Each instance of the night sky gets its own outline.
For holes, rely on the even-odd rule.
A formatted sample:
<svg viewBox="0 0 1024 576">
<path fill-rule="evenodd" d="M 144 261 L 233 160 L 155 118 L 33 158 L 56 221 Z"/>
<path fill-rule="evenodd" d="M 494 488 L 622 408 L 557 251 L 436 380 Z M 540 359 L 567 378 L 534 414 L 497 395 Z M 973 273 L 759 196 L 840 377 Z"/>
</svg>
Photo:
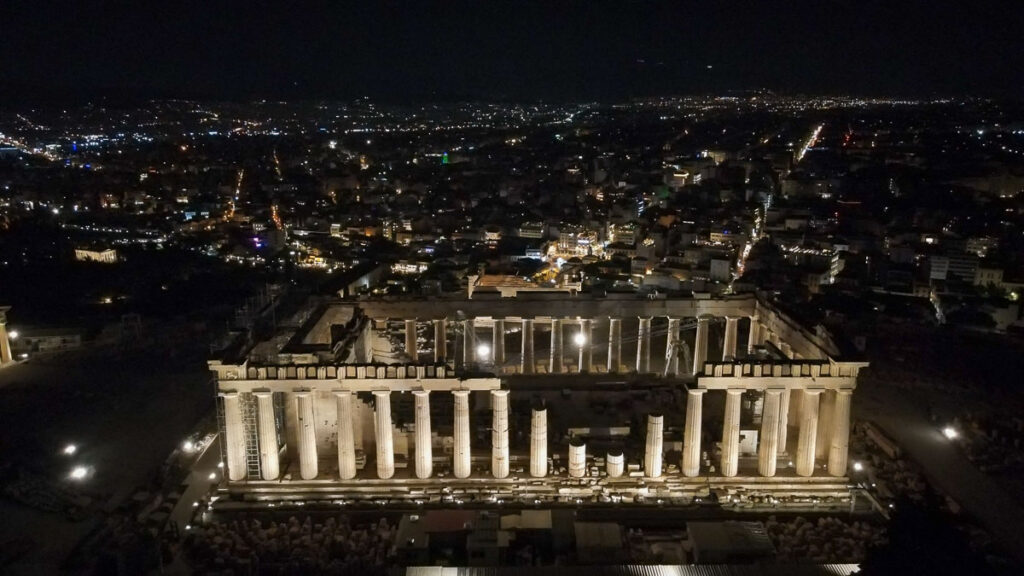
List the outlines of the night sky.
<svg viewBox="0 0 1024 576">
<path fill-rule="evenodd" d="M 81 101 L 97 98 L 190 97 L 220 99 L 283 98 L 350 98 L 363 95 L 392 102 L 453 99 L 581 100 L 763 88 L 786 92 L 880 95 L 1024 95 L 1024 2 L 819 1 L 815 2 L 574 2 L 518 3 L 489 1 L 421 3 L 405 2 L 320 3 L 276 2 L 95 1 L 61 2 L 6 0 L 0 3 L 0 103 L 21 105 L 38 101 Z"/>
</svg>

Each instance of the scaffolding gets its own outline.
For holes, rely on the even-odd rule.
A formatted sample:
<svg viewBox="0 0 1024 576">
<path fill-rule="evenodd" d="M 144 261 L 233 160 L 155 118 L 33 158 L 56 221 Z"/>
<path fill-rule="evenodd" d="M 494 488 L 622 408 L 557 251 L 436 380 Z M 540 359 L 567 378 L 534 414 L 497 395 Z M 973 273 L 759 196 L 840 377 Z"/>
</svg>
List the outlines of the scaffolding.
<svg viewBox="0 0 1024 576">
<path fill-rule="evenodd" d="M 258 430 L 258 417 L 255 396 L 249 392 L 241 392 L 239 396 L 245 442 L 246 476 L 250 480 L 261 480 L 260 453 Z"/>
</svg>

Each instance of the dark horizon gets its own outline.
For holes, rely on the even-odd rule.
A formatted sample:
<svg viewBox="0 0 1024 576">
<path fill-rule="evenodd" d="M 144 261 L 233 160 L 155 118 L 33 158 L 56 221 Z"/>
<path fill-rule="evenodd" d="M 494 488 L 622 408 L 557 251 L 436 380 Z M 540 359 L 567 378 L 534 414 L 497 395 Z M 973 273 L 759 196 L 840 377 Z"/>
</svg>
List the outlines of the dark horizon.
<svg viewBox="0 0 1024 576">
<path fill-rule="evenodd" d="M 209 100 L 347 100 L 362 96 L 392 102 L 464 100 L 563 101 L 620 100 L 657 95 L 718 93 L 728 90 L 764 89 L 793 94 L 1020 97 L 1024 72 L 1013 56 L 1024 52 L 1024 7 L 964 6 L 951 2 L 833 2 L 809 5 L 721 3 L 687 6 L 676 3 L 489 3 L 485 5 L 450 2 L 429 6 L 389 3 L 343 7 L 248 6 L 244 4 L 207 6 L 197 3 L 84 6 L 80 4 L 15 2 L 0 9 L 0 105 L 79 103 L 105 98 L 117 101 L 174 98 Z"/>
</svg>

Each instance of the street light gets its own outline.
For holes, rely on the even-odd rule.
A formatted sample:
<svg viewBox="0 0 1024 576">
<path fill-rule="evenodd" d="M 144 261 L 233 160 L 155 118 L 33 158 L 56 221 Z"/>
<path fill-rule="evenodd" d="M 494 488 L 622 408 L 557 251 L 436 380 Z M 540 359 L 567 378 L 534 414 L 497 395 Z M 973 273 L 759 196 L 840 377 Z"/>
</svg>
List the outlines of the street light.
<svg viewBox="0 0 1024 576">
<path fill-rule="evenodd" d="M 19 337 L 19 333 L 17 330 L 13 330 L 8 333 L 9 340 L 15 340 Z"/>
<path fill-rule="evenodd" d="M 858 461 L 853 463 L 853 470 L 857 472 L 863 471 L 863 464 Z"/>
<path fill-rule="evenodd" d="M 485 360 L 489 357 L 491 350 L 489 345 L 481 343 L 477 346 L 476 350 L 477 358 L 480 360 Z"/>
<path fill-rule="evenodd" d="M 574 336 L 574 342 L 577 347 L 583 347 L 586 343 L 586 336 L 581 332 L 577 332 Z"/>
<path fill-rule="evenodd" d="M 88 473 L 88 469 L 83 466 L 75 466 L 69 475 L 71 479 L 78 481 L 85 479 Z"/>
<path fill-rule="evenodd" d="M 956 439 L 959 435 L 958 431 L 951 426 L 946 426 L 942 431 L 943 434 L 947 439 L 952 440 Z"/>
<path fill-rule="evenodd" d="M 74 444 L 69 444 L 64 447 L 63 451 L 62 451 L 64 455 L 73 456 L 77 451 L 77 446 Z"/>
</svg>

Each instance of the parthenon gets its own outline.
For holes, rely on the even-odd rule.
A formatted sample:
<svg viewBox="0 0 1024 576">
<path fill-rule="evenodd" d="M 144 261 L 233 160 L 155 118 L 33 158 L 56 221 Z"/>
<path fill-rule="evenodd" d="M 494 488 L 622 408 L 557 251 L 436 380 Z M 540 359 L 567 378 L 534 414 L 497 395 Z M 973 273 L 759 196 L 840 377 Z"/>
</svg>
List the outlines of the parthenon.
<svg viewBox="0 0 1024 576">
<path fill-rule="evenodd" d="M 312 300 L 266 339 L 247 338 L 248 344 L 221 353 L 208 364 L 216 377 L 228 490 L 254 498 L 286 497 L 290 494 L 428 499 L 440 489 L 476 490 L 503 498 L 572 498 L 579 502 L 609 498 L 633 501 L 648 495 L 693 496 L 713 485 L 741 485 L 760 491 L 813 490 L 840 495 L 846 488 L 851 399 L 863 362 L 845 357 L 824 328 L 806 328 L 759 296 L 665 298 L 559 293 L 477 293 L 461 298 L 384 298 Z"/>
</svg>

